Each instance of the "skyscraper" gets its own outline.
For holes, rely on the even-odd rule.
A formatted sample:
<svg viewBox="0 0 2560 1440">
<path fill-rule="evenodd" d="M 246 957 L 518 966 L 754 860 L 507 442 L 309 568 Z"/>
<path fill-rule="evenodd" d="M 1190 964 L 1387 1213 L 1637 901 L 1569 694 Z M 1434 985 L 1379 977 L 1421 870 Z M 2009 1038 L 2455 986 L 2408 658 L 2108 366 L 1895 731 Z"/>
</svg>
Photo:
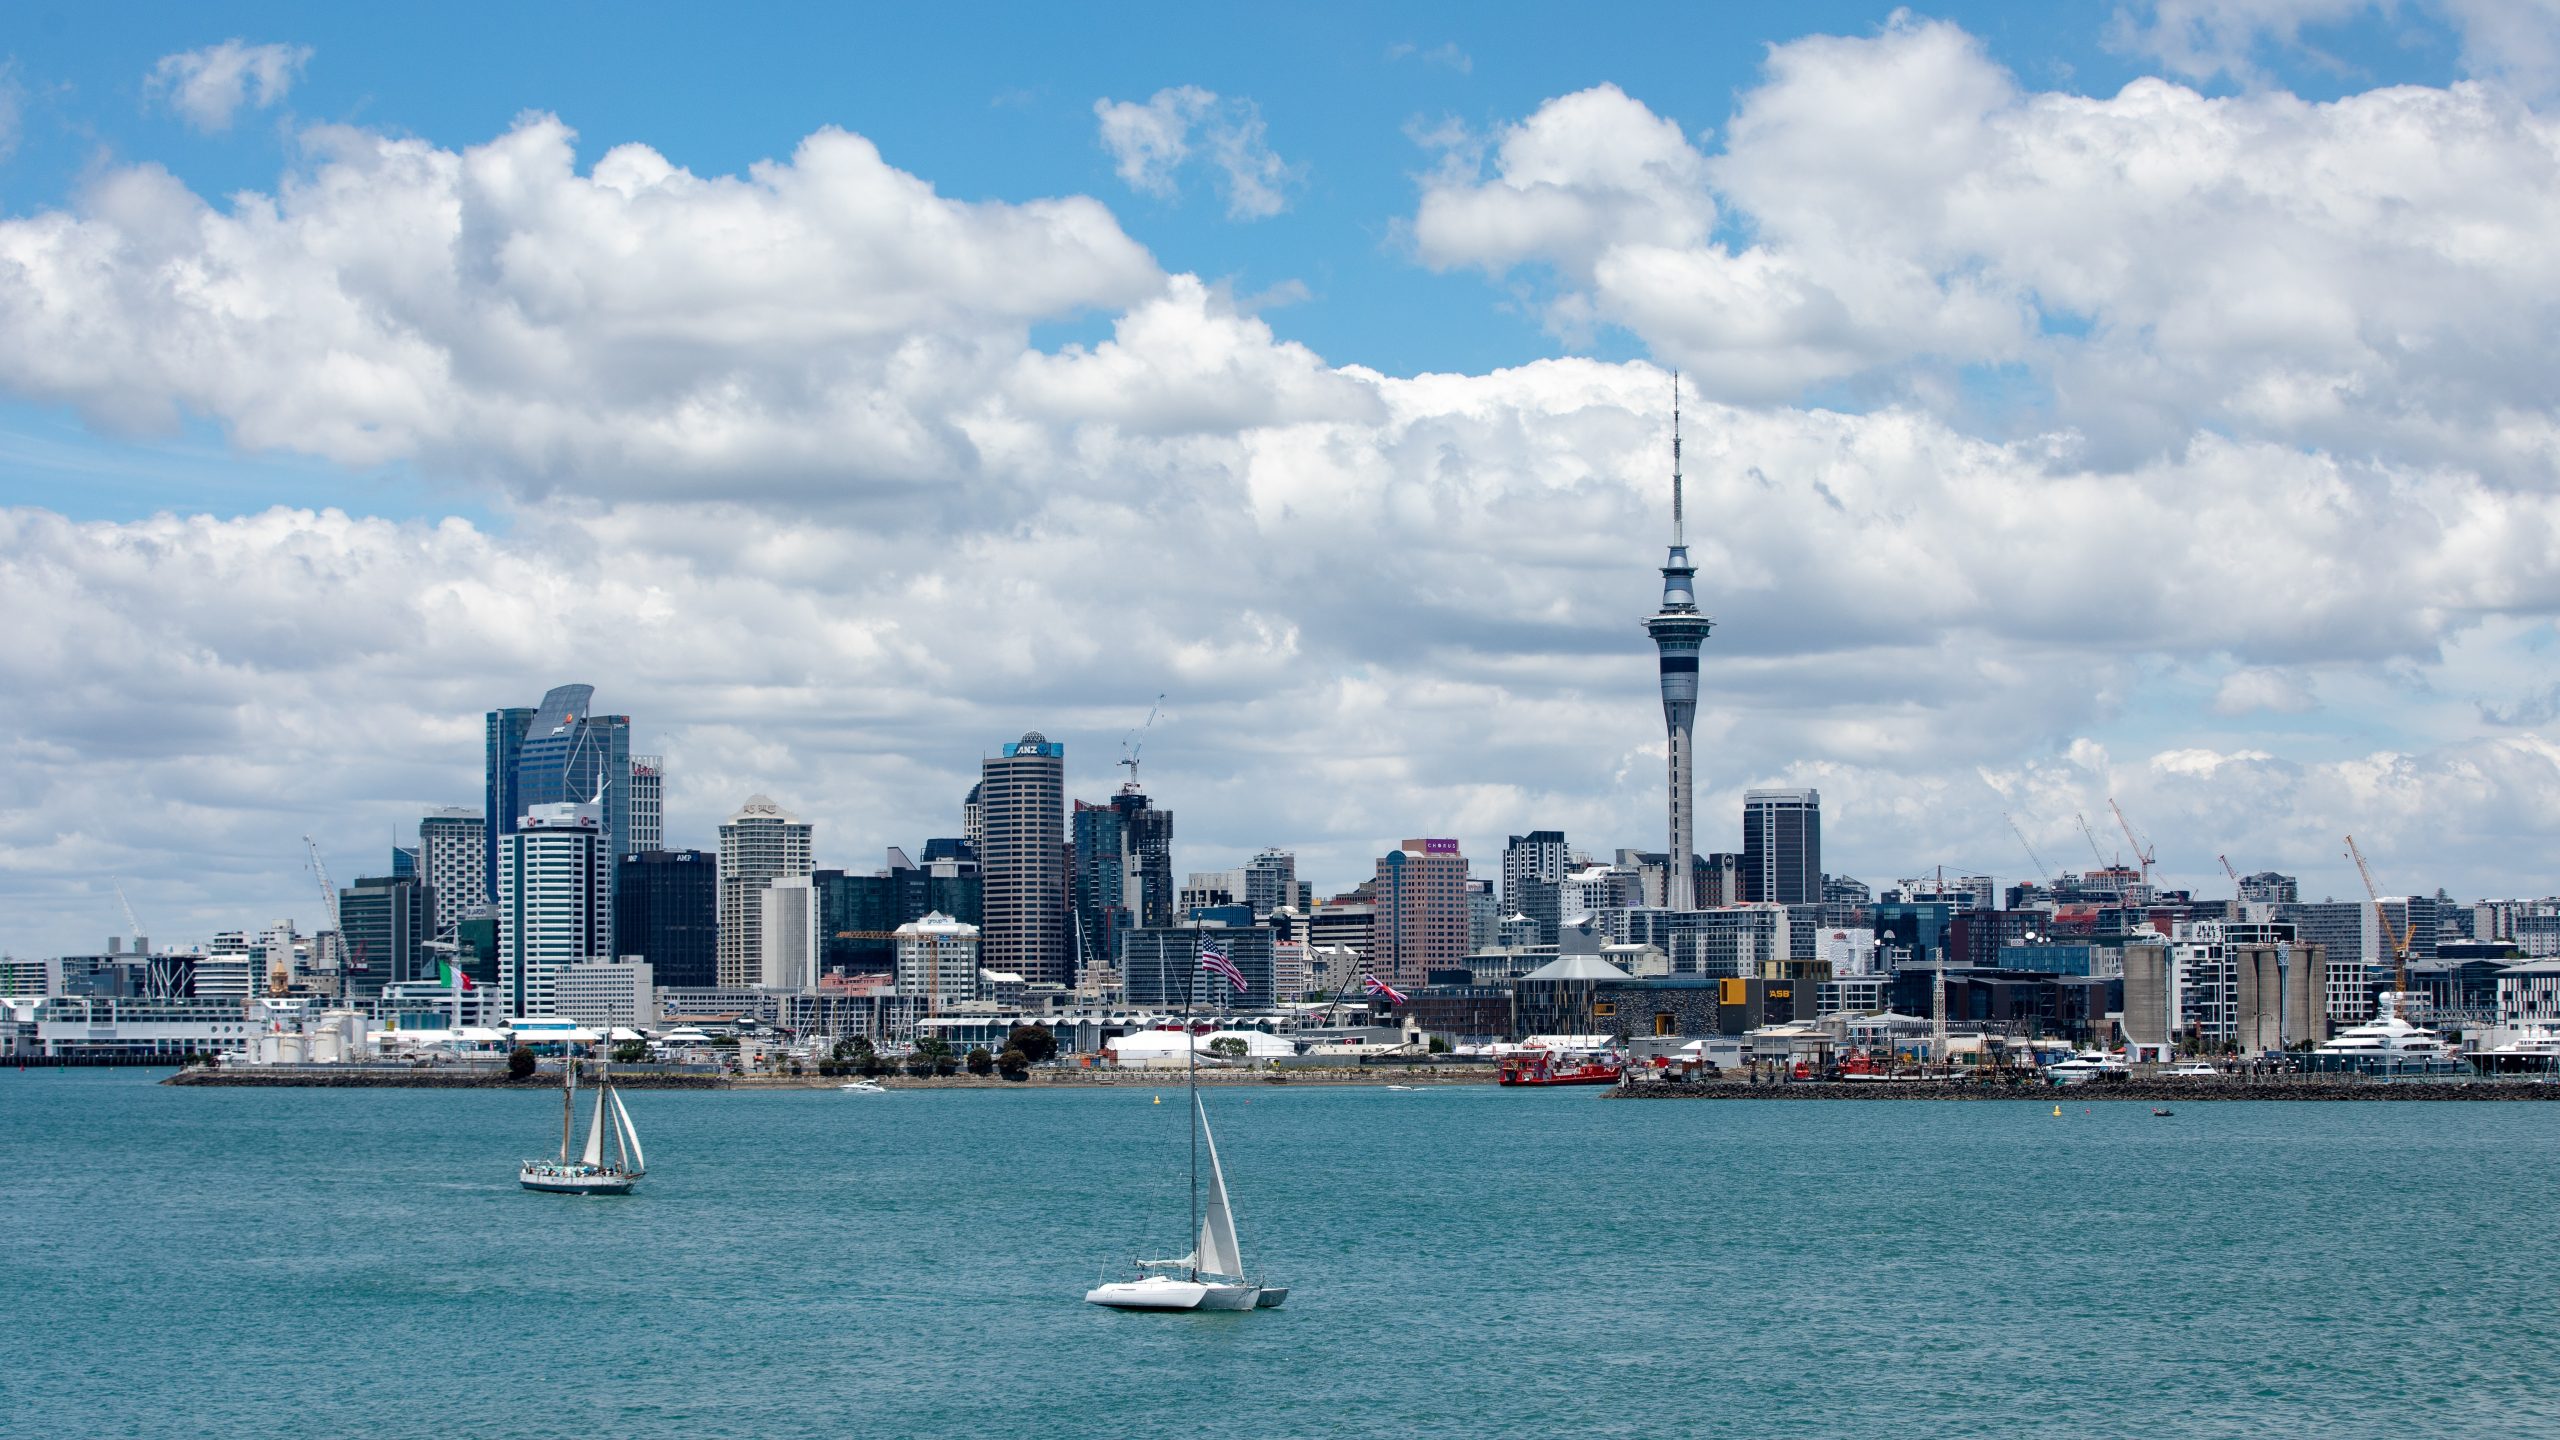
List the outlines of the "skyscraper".
<svg viewBox="0 0 2560 1440">
<path fill-rule="evenodd" d="M 490 892 L 485 814 L 463 807 L 447 807 L 429 811 L 421 820 L 419 832 L 422 877 L 433 893 L 434 907 L 431 926 L 436 938 L 448 935 L 468 910 L 486 903 Z"/>
<path fill-rule="evenodd" d="M 1559 888 L 1569 872 L 1570 864 L 1564 832 L 1547 830 L 1509 837 L 1503 859 L 1503 901 L 1508 913 L 1527 915 L 1538 924 L 1537 944 L 1558 944 L 1561 917 Z"/>
<path fill-rule="evenodd" d="M 415 875 L 360 878 L 339 893 L 340 936 L 346 958 L 343 975 L 344 993 L 349 1000 L 378 998 L 387 986 L 424 978 L 424 950 L 431 900 Z"/>
<path fill-rule="evenodd" d="M 1371 959 L 1376 976 L 1400 988 L 1424 984 L 1429 970 L 1462 966 L 1467 956 L 1470 930 L 1466 893 L 1467 865 L 1455 838 L 1410 839 L 1377 861 Z"/>
<path fill-rule="evenodd" d="M 1658 649 L 1660 687 L 1669 741 L 1669 842 L 1666 908 L 1680 912 L 1695 908 L 1692 856 L 1694 851 L 1692 753 L 1700 649 L 1712 631 L 1712 619 L 1698 612 L 1694 592 L 1694 571 L 1685 548 L 1677 378 L 1675 374 L 1673 449 L 1674 531 L 1663 573 L 1664 587 L 1661 609 L 1644 623 Z"/>
<path fill-rule="evenodd" d="M 990 969 L 1018 974 L 1031 984 L 1072 984 L 1075 980 L 1068 910 L 1066 813 L 1063 780 L 1064 746 L 1034 731 L 1003 747 L 999 756 L 984 760 L 979 791 L 984 842 L 978 847 L 984 874 L 983 964 Z"/>
<path fill-rule="evenodd" d="M 1819 791 L 1811 789 L 1752 789 L 1744 797 L 1743 901 L 1790 904 L 1820 904 L 1822 897 Z"/>
<path fill-rule="evenodd" d="M 535 711 L 529 708 L 505 708 L 487 712 L 485 731 L 484 825 L 485 851 L 484 867 L 485 901 L 494 902 L 497 896 L 499 842 L 525 813 L 518 786 L 521 748 Z"/>
<path fill-rule="evenodd" d="M 519 829 L 501 838 L 497 906 L 499 1002 L 510 1016 L 547 1015 L 557 1010 L 557 974 L 573 962 L 609 958 L 611 873 L 615 865 L 598 805 L 542 804 L 529 807 Z"/>
<path fill-rule="evenodd" d="M 661 756 L 632 756 L 630 763 L 630 828 L 627 853 L 634 851 L 655 851 L 663 848 L 663 796 L 664 762 Z"/>
<path fill-rule="evenodd" d="M 652 965 L 654 983 L 670 987 L 711 988 L 717 981 L 718 895 L 716 855 L 702 850 L 641 850 L 620 857 L 615 895 L 615 937 L 619 955 L 637 955 Z"/>
<path fill-rule="evenodd" d="M 1169 861 L 1174 814 L 1158 809 L 1132 780 L 1106 804 L 1075 801 L 1072 819 L 1074 870 L 1072 878 L 1077 936 L 1071 937 L 1070 954 L 1081 948 L 1081 961 L 1116 963 L 1119 937 L 1132 928 L 1172 924 L 1176 899 Z"/>
<path fill-rule="evenodd" d="M 783 811 L 770 797 L 757 793 L 720 828 L 719 907 L 717 981 L 724 988 L 750 988 L 762 979 L 762 891 L 776 878 L 808 875 L 812 869 L 812 826 Z"/>
<path fill-rule="evenodd" d="M 1258 921 L 1267 919 L 1275 909 L 1295 903 L 1297 887 L 1294 853 L 1268 847 L 1256 855 L 1245 867 L 1245 900 Z"/>
</svg>

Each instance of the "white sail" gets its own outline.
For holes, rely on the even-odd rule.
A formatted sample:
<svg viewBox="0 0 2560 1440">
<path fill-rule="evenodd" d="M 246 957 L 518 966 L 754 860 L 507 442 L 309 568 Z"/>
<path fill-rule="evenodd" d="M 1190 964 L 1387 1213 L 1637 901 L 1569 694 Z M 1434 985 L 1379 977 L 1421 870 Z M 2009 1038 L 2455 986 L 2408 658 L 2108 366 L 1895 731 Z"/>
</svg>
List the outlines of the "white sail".
<svg viewBox="0 0 2560 1440">
<path fill-rule="evenodd" d="M 584 1163 L 592 1167 L 601 1166 L 606 1119 L 606 1106 L 609 1087 L 599 1085 L 594 1109 L 588 1130 L 582 1157 Z"/>
<path fill-rule="evenodd" d="M 645 1170 L 645 1156 L 633 1125 L 617 1091 L 612 1093 L 612 1106 L 623 1141 L 627 1147 L 630 1171 L 636 1175 Z"/>
<path fill-rule="evenodd" d="M 1204 1110 L 1196 1096 L 1194 1100 L 1209 1161 L 1211 1184 L 1192 1261 L 1200 1273 L 1242 1279 L 1245 1273 L 1222 1172 Z"/>
</svg>

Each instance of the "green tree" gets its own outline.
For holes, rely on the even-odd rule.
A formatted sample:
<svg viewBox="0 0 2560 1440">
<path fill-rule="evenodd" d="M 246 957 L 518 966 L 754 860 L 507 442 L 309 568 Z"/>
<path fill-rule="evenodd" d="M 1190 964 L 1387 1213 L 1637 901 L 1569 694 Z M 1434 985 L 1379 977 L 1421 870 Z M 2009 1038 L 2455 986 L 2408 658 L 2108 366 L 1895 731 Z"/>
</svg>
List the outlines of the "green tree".
<svg viewBox="0 0 2560 1440">
<path fill-rule="evenodd" d="M 520 1081 L 532 1077 L 536 1072 L 538 1063 L 533 1051 L 527 1047 L 519 1045 L 510 1051 L 507 1063 L 509 1078 Z"/>
<path fill-rule="evenodd" d="M 1445 1036 L 1434 1034 L 1428 1038 L 1428 1053 L 1435 1054 L 1445 1054 L 1450 1052 L 1451 1047 Z"/>
<path fill-rule="evenodd" d="M 612 1060 L 618 1063 L 636 1063 L 646 1061 L 649 1057 L 647 1042 L 633 1041 L 618 1044 L 611 1053 Z"/>
<path fill-rule="evenodd" d="M 1021 1050 L 1009 1047 L 996 1060 L 996 1065 L 1003 1078 L 1014 1081 L 1028 1081 L 1030 1061 Z"/>
<path fill-rule="evenodd" d="M 1047 1027 L 1035 1024 L 1016 1026 L 1008 1035 L 1005 1046 L 1008 1050 L 1020 1051 L 1028 1063 L 1037 1064 L 1053 1059 L 1060 1050 L 1055 1035 Z"/>
<path fill-rule="evenodd" d="M 992 1073 L 995 1067 L 994 1058 L 987 1049 L 982 1046 L 971 1049 L 966 1058 L 966 1067 L 973 1076 L 983 1077 Z"/>
<path fill-rule="evenodd" d="M 1219 1036 L 1210 1041 L 1208 1049 L 1211 1054 L 1230 1059 L 1243 1059 L 1250 1053 L 1248 1043 L 1240 1036 Z"/>
</svg>

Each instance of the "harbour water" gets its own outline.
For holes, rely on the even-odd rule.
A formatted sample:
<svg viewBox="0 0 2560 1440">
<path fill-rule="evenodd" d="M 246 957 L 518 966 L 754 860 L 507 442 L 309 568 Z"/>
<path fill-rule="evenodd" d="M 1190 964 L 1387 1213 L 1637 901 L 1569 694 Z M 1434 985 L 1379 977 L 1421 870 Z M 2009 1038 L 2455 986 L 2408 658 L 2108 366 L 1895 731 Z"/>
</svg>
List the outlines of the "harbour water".
<svg viewBox="0 0 2560 1440">
<path fill-rule="evenodd" d="M 515 1163 L 557 1145 L 557 1099 L 547 1092 L 169 1089 L 156 1071 L 0 1072 L 12 1297 L 0 1311 L 0 1432 L 35 1435 L 693 1436 L 1560 1435 L 2505 1435 L 2560 1431 L 2550 1358 L 2560 1351 L 2560 1230 L 2547 1219 L 2560 1138 L 2546 1105 L 2194 1104 L 2163 1120 L 2139 1104 L 2025 1103 L 1612 1104 L 1589 1092 L 1263 1088 L 1212 1097 L 1248 1259 L 1294 1291 L 1285 1311 L 1199 1317 L 1108 1313 L 1078 1298 L 1107 1265 L 1185 1248 L 1179 1086 L 977 1092 L 632 1094 L 652 1171 L 636 1197 L 589 1201 L 519 1191 Z"/>
</svg>

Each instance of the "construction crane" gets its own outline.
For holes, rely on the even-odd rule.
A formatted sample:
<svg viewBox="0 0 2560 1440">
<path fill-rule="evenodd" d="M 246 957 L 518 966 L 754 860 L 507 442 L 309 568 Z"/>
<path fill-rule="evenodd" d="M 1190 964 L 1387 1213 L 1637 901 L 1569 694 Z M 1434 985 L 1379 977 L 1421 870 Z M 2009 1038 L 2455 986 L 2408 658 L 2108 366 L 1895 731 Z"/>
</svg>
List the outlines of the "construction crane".
<svg viewBox="0 0 2560 1440">
<path fill-rule="evenodd" d="M 2234 895 L 2232 917 L 2236 922 L 2240 916 L 2239 906 L 2242 902 L 2242 881 L 2226 855 L 2218 854 L 2217 859 L 2234 885 Z"/>
<path fill-rule="evenodd" d="M 2024 832 L 2012 815 L 2004 811 L 2004 819 L 2019 839 L 2036 870 L 2039 879 L 2050 889 L 2053 884 L 2051 872 L 2034 849 Z"/>
<path fill-rule="evenodd" d="M 2368 894 L 2379 928 L 2392 949 L 2395 969 L 2395 992 L 2405 992 L 2407 988 L 2406 970 L 2410 938 L 2405 938 L 2391 921 L 2366 862 L 2352 835 L 2347 835 L 2348 857 L 2353 860 Z"/>
<path fill-rule="evenodd" d="M 2100 869 L 2110 868 L 2112 863 L 2104 853 L 2097 839 L 2093 828 L 2087 820 L 2084 813 L 2075 811 L 2075 818 L 2084 832 Z"/>
<path fill-rule="evenodd" d="M 2111 796 L 2108 803 L 2125 835 L 2139 865 L 2144 886 L 2149 886 L 2151 879 L 2151 871 L 2156 859 L 2156 847 L 2147 851 L 2138 838 L 2121 808 Z"/>
<path fill-rule="evenodd" d="M 1138 787 L 1138 774 L 1143 743 L 1159 715 L 1165 695 L 1161 692 L 1156 698 L 1145 721 L 1123 739 L 1123 757 L 1116 763 L 1127 768 L 1130 774 L 1123 791 L 1134 792 Z"/>
<path fill-rule="evenodd" d="M 147 931 L 122 889 L 120 879 L 113 882 L 115 893 L 138 949 L 147 952 Z"/>
<path fill-rule="evenodd" d="M 309 854 L 309 862 L 321 892 L 324 915 L 340 949 L 342 971 L 348 968 L 367 969 L 361 943 L 351 945 L 344 932 L 340 914 L 338 893 L 329 877 L 314 838 L 307 833 L 304 837 Z"/>
</svg>

